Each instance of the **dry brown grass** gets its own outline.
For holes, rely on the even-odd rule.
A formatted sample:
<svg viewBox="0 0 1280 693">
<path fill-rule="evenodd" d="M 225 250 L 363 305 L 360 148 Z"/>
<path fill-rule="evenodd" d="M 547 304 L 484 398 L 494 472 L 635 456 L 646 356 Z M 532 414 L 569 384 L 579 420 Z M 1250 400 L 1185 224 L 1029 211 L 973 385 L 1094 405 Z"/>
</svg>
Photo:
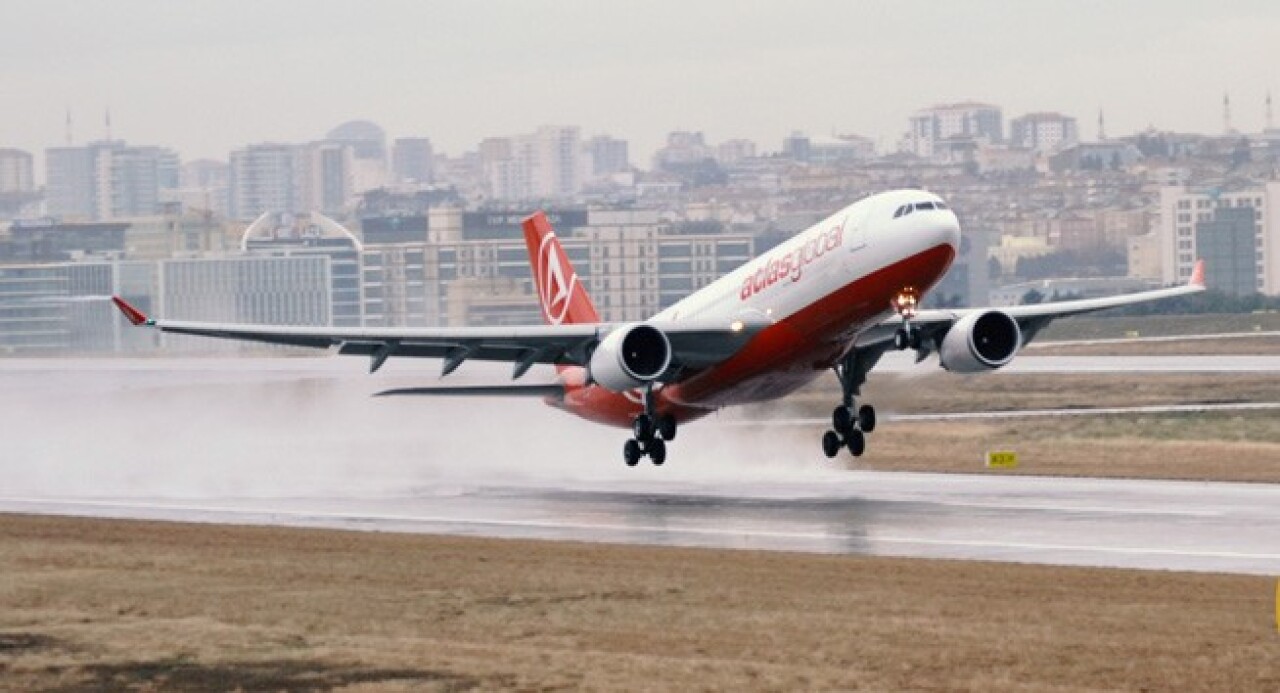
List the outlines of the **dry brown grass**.
<svg viewBox="0 0 1280 693">
<path fill-rule="evenodd" d="M 1276 690 L 1280 685 L 1280 639 L 1272 623 L 1274 582 L 1266 578 L 894 559 L 593 545 L 586 544 L 8 516 L 0 516 L 0 674 L 9 690 L 155 689 L 342 690 L 601 689 L 701 690 L 902 689 L 995 690 Z"/>
<path fill-rule="evenodd" d="M 1169 342 L 1119 342 L 1103 344 L 1081 344 L 1073 345 L 1069 342 L 1046 342 L 1034 345 L 1025 353 L 1036 356 L 1064 355 L 1079 356 L 1112 356 L 1173 355 L 1202 356 L 1207 355 L 1271 355 L 1280 354 L 1280 337 L 1267 336 Z"/>
<path fill-rule="evenodd" d="M 941 422 L 884 422 L 868 439 L 868 454 L 860 459 L 840 458 L 851 466 L 873 469 L 948 472 L 979 472 L 988 450 L 1016 450 L 1019 454 L 1020 468 L 996 473 L 1267 482 L 1280 484 L 1280 413 L 1269 411 L 1190 414 L 1073 416 Z M 877 376 L 865 387 L 862 401 L 873 403 L 882 414 L 1114 407 L 1202 402 L 1271 402 L 1280 399 L 1280 376 L 1254 374 L 1034 375 L 1008 374 L 963 377 L 942 373 L 912 378 L 890 375 Z M 826 419 L 838 397 L 833 377 L 777 404 L 743 409 L 744 417 L 764 420 L 795 417 Z M 809 443 L 815 451 L 826 423 L 785 429 L 799 447 Z M 745 429 L 741 436 L 779 436 L 777 428 Z"/>
</svg>

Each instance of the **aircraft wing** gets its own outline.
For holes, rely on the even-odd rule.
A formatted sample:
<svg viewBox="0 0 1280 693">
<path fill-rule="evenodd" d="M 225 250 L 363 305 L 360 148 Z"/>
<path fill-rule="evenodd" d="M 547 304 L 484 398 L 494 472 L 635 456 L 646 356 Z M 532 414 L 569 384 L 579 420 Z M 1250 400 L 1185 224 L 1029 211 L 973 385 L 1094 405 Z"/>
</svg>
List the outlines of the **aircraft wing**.
<svg viewBox="0 0 1280 693">
<path fill-rule="evenodd" d="M 513 378 L 519 378 L 535 364 L 587 365 L 596 344 L 618 325 L 609 323 L 483 327 L 428 328 L 352 328 L 256 325 L 152 319 L 118 296 L 112 301 L 133 325 L 156 328 L 162 332 L 302 347 L 326 349 L 337 346 L 341 354 L 370 356 L 370 372 L 376 371 L 392 356 L 443 359 L 442 375 L 448 375 L 468 359 L 513 363 Z M 672 347 L 672 372 L 701 369 L 728 358 L 768 323 L 760 320 L 738 320 L 730 324 L 713 324 L 690 321 L 674 323 L 650 323 L 665 333 Z"/>
<path fill-rule="evenodd" d="M 997 308 L 939 309 L 920 311 L 911 321 L 913 326 L 921 331 L 925 344 L 938 343 L 955 322 L 968 314 L 992 310 L 1000 310 L 1017 320 L 1022 333 L 1022 347 L 1028 343 L 1054 319 L 1118 307 L 1195 294 L 1205 290 L 1203 259 L 1196 263 L 1191 279 L 1182 286 L 1093 299 L 1073 300 Z M 869 348 L 889 342 L 902 322 L 900 317 L 894 316 L 860 334 L 857 344 L 858 348 Z"/>
</svg>

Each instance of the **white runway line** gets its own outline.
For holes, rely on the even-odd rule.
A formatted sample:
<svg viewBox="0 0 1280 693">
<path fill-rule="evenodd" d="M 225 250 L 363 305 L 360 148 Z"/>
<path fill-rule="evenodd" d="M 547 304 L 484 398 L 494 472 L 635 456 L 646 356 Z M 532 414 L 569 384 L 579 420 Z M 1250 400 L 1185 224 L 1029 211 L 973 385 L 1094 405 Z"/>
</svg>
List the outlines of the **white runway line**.
<svg viewBox="0 0 1280 693">
<path fill-rule="evenodd" d="M 1035 418 L 1065 416 L 1086 416 L 1142 414 L 1195 413 L 1280 410 L 1280 402 L 1250 402 L 1246 403 L 1220 403 L 1153 405 L 1122 407 L 1077 408 L 911 414 L 885 414 L 878 417 L 883 421 L 900 421 L 909 422 Z M 829 425 L 831 419 L 824 417 L 726 421 L 722 419 L 714 421 L 713 425 L 732 426 L 796 426 Z"/>
</svg>

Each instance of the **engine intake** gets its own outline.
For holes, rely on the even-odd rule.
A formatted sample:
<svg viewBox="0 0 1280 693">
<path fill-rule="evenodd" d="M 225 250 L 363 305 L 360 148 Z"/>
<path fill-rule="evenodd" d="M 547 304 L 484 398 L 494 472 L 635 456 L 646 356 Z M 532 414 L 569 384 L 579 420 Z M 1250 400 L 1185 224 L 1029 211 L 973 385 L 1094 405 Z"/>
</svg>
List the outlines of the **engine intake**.
<svg viewBox="0 0 1280 693">
<path fill-rule="evenodd" d="M 601 341 L 589 360 L 589 368 L 593 381 L 611 391 L 620 392 L 635 388 L 653 381 L 662 375 L 670 365 L 672 354 L 669 340 L 661 330 L 648 324 L 638 323 L 616 328 Z"/>
<path fill-rule="evenodd" d="M 940 362 L 945 369 L 958 373 L 976 373 L 997 369 L 1009 363 L 1021 347 L 1022 336 L 1017 321 L 999 309 L 965 315 L 953 325 L 944 338 L 939 348 Z"/>
</svg>

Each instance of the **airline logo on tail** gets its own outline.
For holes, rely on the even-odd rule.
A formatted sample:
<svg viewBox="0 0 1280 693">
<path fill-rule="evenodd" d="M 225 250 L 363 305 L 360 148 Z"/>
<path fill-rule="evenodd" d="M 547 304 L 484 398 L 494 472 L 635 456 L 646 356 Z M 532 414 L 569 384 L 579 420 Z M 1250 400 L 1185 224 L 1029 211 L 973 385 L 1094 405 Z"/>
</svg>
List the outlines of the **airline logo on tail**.
<svg viewBox="0 0 1280 693">
<path fill-rule="evenodd" d="M 536 280 L 540 295 L 540 299 L 547 321 L 554 326 L 562 324 L 571 304 L 572 291 L 578 281 L 576 271 L 572 272 L 568 280 L 565 279 L 565 271 L 560 261 L 555 234 L 551 233 L 542 238 L 535 268 Z"/>
<path fill-rule="evenodd" d="M 544 212 L 538 212 L 523 220 L 523 229 L 537 293 L 546 322 L 550 325 L 599 323 L 598 314 L 586 291 L 554 232 Z"/>
</svg>

